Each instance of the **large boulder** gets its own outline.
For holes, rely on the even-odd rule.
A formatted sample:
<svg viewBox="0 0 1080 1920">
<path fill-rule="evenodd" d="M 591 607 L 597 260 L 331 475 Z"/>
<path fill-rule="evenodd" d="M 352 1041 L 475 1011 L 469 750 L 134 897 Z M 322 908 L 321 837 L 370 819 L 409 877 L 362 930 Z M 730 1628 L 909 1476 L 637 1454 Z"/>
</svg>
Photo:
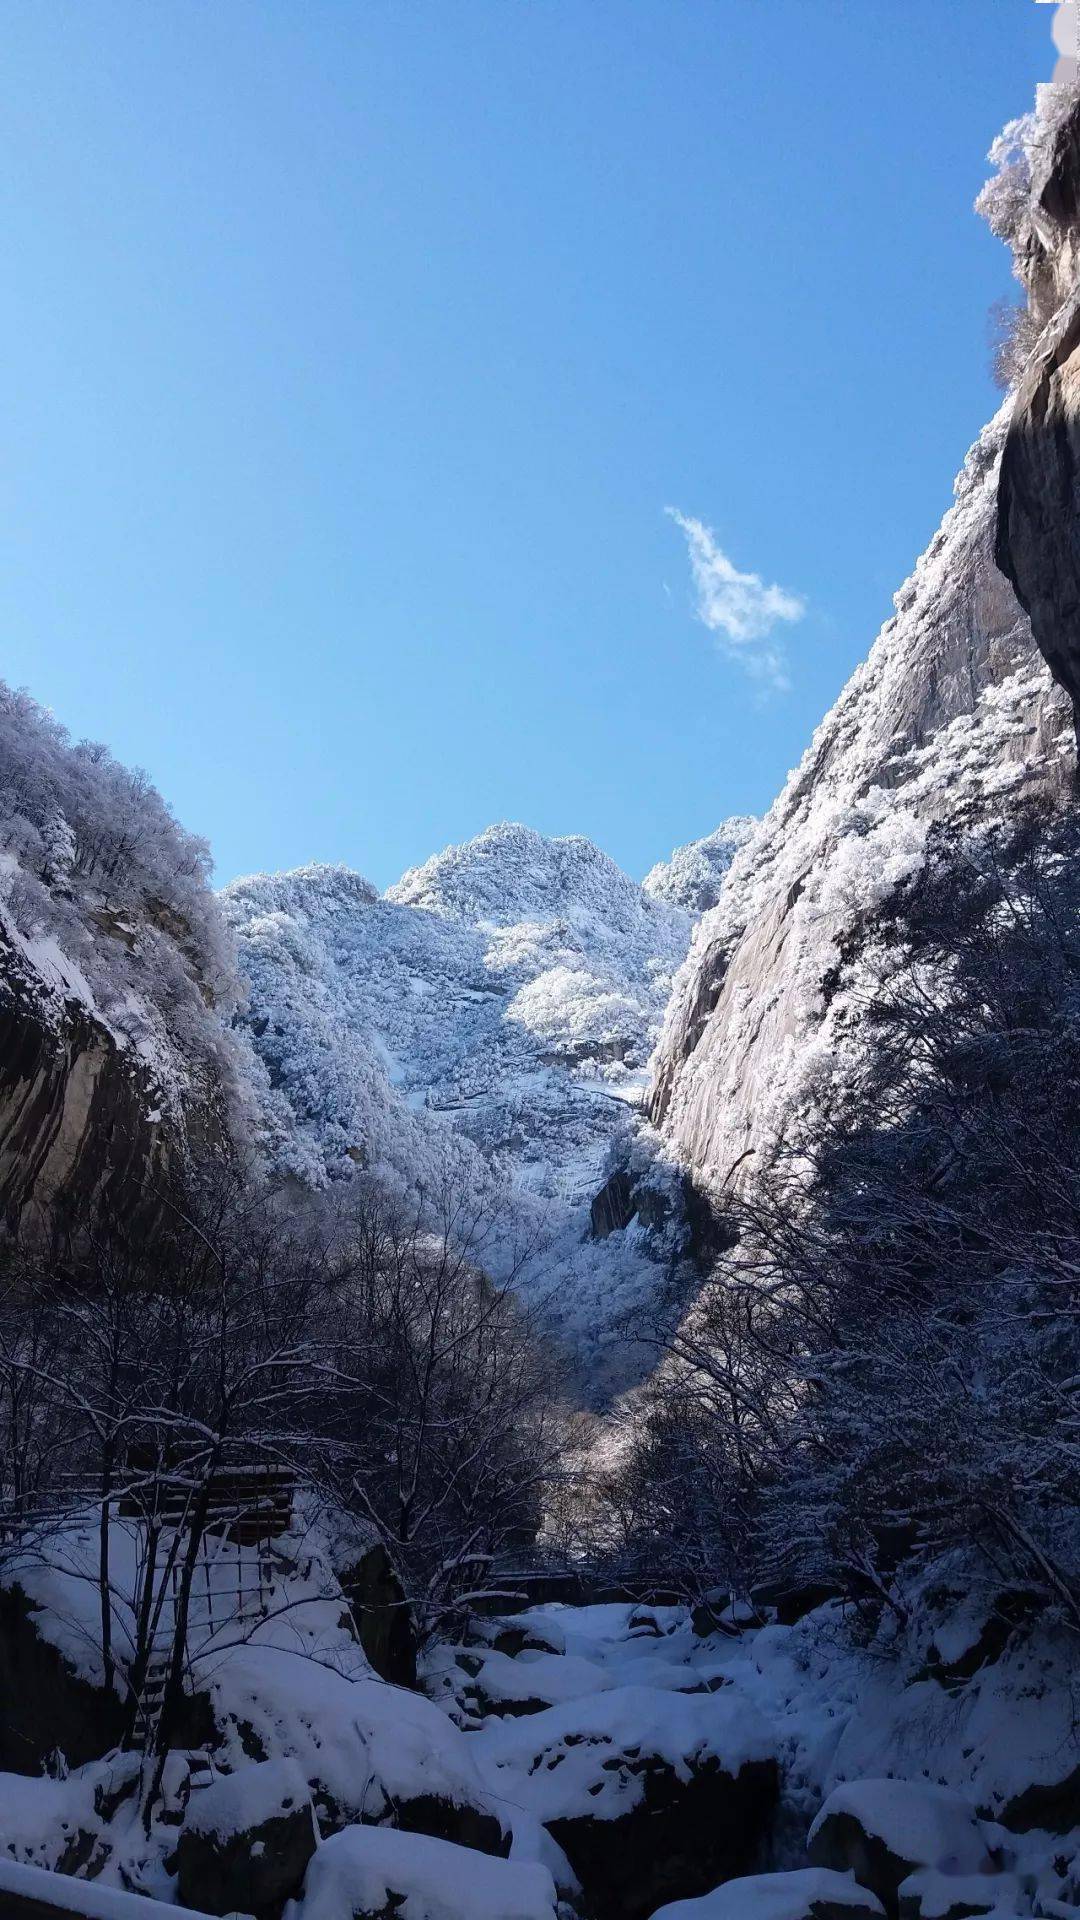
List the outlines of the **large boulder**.
<svg viewBox="0 0 1080 1920">
<path fill-rule="evenodd" d="M 428 1837 L 402 1834 L 391 1829 L 349 1827 L 324 1842 L 309 1866 L 304 1889 L 303 1920 L 397 1920 L 556 1920 L 557 1902 L 555 1885 L 547 1869 L 538 1863 L 498 1860 Z"/>
<path fill-rule="evenodd" d="M 994 1862 L 973 1807 L 957 1793 L 928 1783 L 872 1778 L 841 1785 L 826 1799 L 808 1835 L 808 1853 L 814 1865 L 842 1872 L 852 1872 L 860 1883 L 874 1892 L 890 1914 L 898 1914 L 900 1884 L 919 1868 L 931 1868 L 948 1875 L 985 1875 L 994 1872 Z"/>
<path fill-rule="evenodd" d="M 878 1920 L 884 1911 L 875 1896 L 856 1882 L 853 1876 L 818 1868 L 749 1876 L 731 1880 L 701 1898 L 667 1905 L 653 1916 L 653 1920 Z"/>
<path fill-rule="evenodd" d="M 1056 1779 L 1032 1781 L 1009 1799 L 998 1815 L 1001 1824 L 1016 1832 L 1026 1832 L 1037 1829 L 1063 1834 L 1071 1832 L 1080 1826 L 1080 1764 L 1070 1768 Z"/>
<path fill-rule="evenodd" d="M 486 1790 L 478 1765 L 475 1739 L 460 1731 L 432 1701 L 361 1672 L 342 1672 L 330 1664 L 278 1646 L 254 1643 L 233 1649 L 215 1665 L 209 1684 L 225 1753 L 236 1768 L 251 1751 L 295 1759 L 311 1789 L 323 1831 L 357 1822 L 398 1827 L 504 1856 L 510 1850 L 509 1828 Z"/>
<path fill-rule="evenodd" d="M 732 1687 L 716 1695 L 690 1696 L 642 1687 L 617 1688 L 522 1718 L 493 1723 L 473 1738 L 490 1788 L 543 1823 L 566 1856 L 583 1889 L 588 1908 L 601 1920 L 644 1920 L 665 1900 L 698 1894 L 748 1866 L 778 1796 L 774 1735 L 752 1704 Z"/>
<path fill-rule="evenodd" d="M 0 1586 L 0 1768 L 18 1773 L 39 1775 L 50 1753 L 61 1752 L 70 1766 L 77 1768 L 120 1744 L 127 1715 L 121 1698 L 82 1674 L 41 1631 L 49 1616 L 19 1585 Z"/>
<path fill-rule="evenodd" d="M 253 1914 L 257 1920 L 277 1920 L 287 1899 L 299 1894 L 317 1839 L 311 1799 L 304 1776 L 294 1761 L 274 1760 L 248 1766 L 203 1788 L 192 1798 L 174 1856 L 181 1904 L 215 1916 L 236 1913 Z"/>
</svg>

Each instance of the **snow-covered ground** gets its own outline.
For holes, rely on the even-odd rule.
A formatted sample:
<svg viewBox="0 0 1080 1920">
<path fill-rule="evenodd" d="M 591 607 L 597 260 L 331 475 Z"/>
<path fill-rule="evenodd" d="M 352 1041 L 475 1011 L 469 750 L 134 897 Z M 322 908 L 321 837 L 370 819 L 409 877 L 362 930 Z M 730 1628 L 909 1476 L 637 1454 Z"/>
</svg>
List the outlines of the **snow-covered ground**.
<svg viewBox="0 0 1080 1920">
<path fill-rule="evenodd" d="M 183 1890 L 185 1849 L 218 1849 L 227 1865 L 246 1844 L 258 1866 L 277 1817 L 311 1826 L 295 1871 L 288 1920 L 339 1920 L 391 1910 L 422 1920 L 566 1920 L 610 1912 L 597 1864 L 624 1856 L 638 1888 L 664 1884 L 680 1896 L 626 1909 L 671 1920 L 808 1920 L 839 1905 L 856 1919 L 895 1909 L 896 1885 L 913 1920 L 965 1911 L 1068 1920 L 1080 1910 L 1080 1769 L 1074 1635 L 1053 1620 L 987 1636 L 1002 1594 L 975 1566 L 930 1567 L 909 1624 L 868 1627 L 854 1611 L 830 1602 L 787 1626 L 772 1620 L 699 1637 L 684 1607 L 545 1605 L 507 1619 L 476 1618 L 463 1643 L 429 1648 L 421 1676 L 429 1698 L 379 1681 L 355 1644 L 318 1525 L 278 1543 L 275 1601 L 263 1621 L 243 1620 L 193 1656 L 191 1683 L 208 1694 L 217 1733 L 196 1777 L 186 1754 L 174 1755 L 148 1832 L 139 1815 L 139 1757 L 117 1754 L 53 1777 L 0 1776 L 0 1895 L 13 1865 L 93 1874 L 95 1912 L 112 1920 L 108 1889 L 127 1887 L 172 1904 Z M 701 1828 L 698 1855 L 671 1851 L 681 1799 L 707 1792 L 716 1818 L 749 1767 L 753 1782 L 740 1804 L 749 1824 L 737 1871 L 703 1885 L 700 1859 L 739 1836 Z M 95 1667 L 69 1617 L 93 1618 L 72 1557 L 35 1584 L 23 1569 L 52 1639 L 92 1677 Z"/>
</svg>

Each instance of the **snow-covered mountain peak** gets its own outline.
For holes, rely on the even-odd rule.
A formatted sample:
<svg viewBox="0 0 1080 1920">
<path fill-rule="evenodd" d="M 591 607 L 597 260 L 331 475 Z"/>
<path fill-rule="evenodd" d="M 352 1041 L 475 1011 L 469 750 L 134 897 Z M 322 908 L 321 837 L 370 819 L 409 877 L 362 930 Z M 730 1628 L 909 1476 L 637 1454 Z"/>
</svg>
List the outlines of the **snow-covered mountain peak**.
<svg viewBox="0 0 1080 1920">
<path fill-rule="evenodd" d="M 500 825 L 412 870 L 383 896 L 349 868 L 316 864 L 282 874 L 237 880 L 222 895 L 249 984 L 251 1026 L 271 1079 L 309 1151 L 332 1174 L 356 1163 L 387 1163 L 403 1177 L 419 1126 L 462 1134 L 516 1183 L 542 1193 L 587 1200 L 600 1181 L 613 1131 L 626 1122 L 623 1095 L 637 1096 L 675 971 L 687 949 L 692 919 L 682 907 L 650 897 L 605 854 L 581 836 L 554 840 L 521 825 Z"/>
<path fill-rule="evenodd" d="M 386 898 L 398 904 L 420 907 L 479 926 L 506 926 L 525 921 L 561 918 L 587 929 L 590 923 L 609 933 L 631 933 L 658 924 L 652 902 L 609 856 L 584 836 L 551 837 L 519 823 L 498 823 L 463 844 L 451 846 L 405 874 L 387 893 Z"/>
<path fill-rule="evenodd" d="M 295 910 L 305 913 L 320 912 L 338 914 L 377 904 L 381 898 L 378 889 L 357 871 L 341 863 L 312 862 L 272 875 L 275 910 Z M 234 880 L 224 892 L 227 899 L 256 898 L 265 892 L 268 875 L 255 874 Z"/>
</svg>

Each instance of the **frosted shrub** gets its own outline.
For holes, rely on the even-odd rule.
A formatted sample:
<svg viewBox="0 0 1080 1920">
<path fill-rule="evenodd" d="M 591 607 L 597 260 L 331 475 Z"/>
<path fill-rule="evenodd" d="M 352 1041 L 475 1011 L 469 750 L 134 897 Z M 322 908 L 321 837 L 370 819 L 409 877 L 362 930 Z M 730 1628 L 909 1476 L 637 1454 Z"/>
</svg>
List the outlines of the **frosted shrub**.
<svg viewBox="0 0 1080 1920">
<path fill-rule="evenodd" d="M 1031 151 L 1036 129 L 1035 114 L 1029 114 L 1008 123 L 992 144 L 987 157 L 995 171 L 982 188 L 975 202 L 975 209 L 986 221 L 995 237 L 1013 246 L 1028 211 L 1031 185 Z"/>
</svg>

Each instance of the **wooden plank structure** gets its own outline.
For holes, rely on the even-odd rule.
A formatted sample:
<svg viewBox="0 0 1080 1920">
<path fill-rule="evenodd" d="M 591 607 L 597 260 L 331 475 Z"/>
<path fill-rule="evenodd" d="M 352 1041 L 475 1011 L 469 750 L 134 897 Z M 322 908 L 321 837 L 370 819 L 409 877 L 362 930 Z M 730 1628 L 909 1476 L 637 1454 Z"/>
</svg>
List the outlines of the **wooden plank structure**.
<svg viewBox="0 0 1080 1920">
<path fill-rule="evenodd" d="M 210 1476 L 208 1488 L 197 1459 L 186 1463 L 181 1455 L 163 1461 L 159 1452 L 134 1446 L 116 1472 L 116 1491 L 109 1504 L 121 1518 L 166 1533 L 184 1534 L 196 1498 L 206 1493 L 207 1511 L 189 1603 L 185 1652 L 188 1662 L 226 1626 L 245 1616 L 249 1622 L 267 1614 L 274 1577 L 272 1545 L 291 1525 L 296 1485 L 294 1473 L 276 1462 L 225 1459 Z M 84 1470 L 62 1474 L 50 1491 L 49 1502 L 32 1511 L 0 1508 L 0 1538 L 20 1538 L 101 1507 L 101 1486 L 88 1481 Z M 174 1557 L 161 1618 L 166 1631 L 150 1655 L 139 1696 L 135 1725 L 135 1743 L 145 1751 L 151 1750 L 163 1706 L 171 1654 L 167 1627 L 177 1612 L 182 1554 Z M 255 1552 L 226 1557 L 221 1550 L 226 1542 Z M 4 1894 L 0 1889 L 0 1920 L 5 1920 Z"/>
<path fill-rule="evenodd" d="M 286 1532 L 291 1524 L 295 1479 L 291 1470 L 273 1462 L 237 1463 L 225 1461 L 210 1475 L 207 1531 L 241 1545 L 258 1546 Z M 127 1465 L 128 1487 L 121 1495 L 117 1508 L 122 1517 L 146 1520 L 152 1502 L 156 1518 L 165 1526 L 183 1526 L 197 1483 L 197 1473 L 185 1472 L 182 1462 L 166 1468 L 133 1450 Z"/>
</svg>

